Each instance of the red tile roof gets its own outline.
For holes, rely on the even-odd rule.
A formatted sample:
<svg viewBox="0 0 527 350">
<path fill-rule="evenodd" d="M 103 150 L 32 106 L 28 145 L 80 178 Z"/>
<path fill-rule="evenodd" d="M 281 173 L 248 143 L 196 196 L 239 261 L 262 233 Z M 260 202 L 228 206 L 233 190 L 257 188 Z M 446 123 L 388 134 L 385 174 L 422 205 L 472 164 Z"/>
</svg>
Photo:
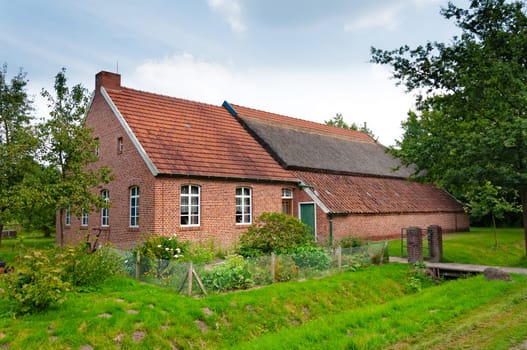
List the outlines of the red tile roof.
<svg viewBox="0 0 527 350">
<path fill-rule="evenodd" d="M 295 174 L 306 184 L 313 187 L 314 192 L 332 213 L 348 213 L 367 214 L 390 213 L 454 212 L 462 212 L 463 208 L 457 201 L 446 192 L 432 185 L 413 182 L 403 179 L 326 174 L 327 173 L 303 172 L 299 171 Z"/>
<path fill-rule="evenodd" d="M 120 87 L 116 89 L 107 88 L 106 92 L 127 123 L 157 169 L 162 174 L 179 174 L 218 177 L 288 181 L 296 181 L 295 176 L 280 166 L 240 124 L 227 110 L 222 107 Z"/>
</svg>

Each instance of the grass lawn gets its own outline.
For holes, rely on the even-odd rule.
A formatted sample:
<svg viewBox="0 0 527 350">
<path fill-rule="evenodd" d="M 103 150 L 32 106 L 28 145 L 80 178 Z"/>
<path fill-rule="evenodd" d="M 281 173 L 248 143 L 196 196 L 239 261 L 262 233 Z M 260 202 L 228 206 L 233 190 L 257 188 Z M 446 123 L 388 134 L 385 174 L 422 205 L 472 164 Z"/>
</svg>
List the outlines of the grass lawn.
<svg viewBox="0 0 527 350">
<path fill-rule="evenodd" d="M 497 233 L 498 247 L 494 247 L 494 234 L 492 228 L 471 228 L 470 232 L 463 233 L 443 234 L 443 262 L 450 262 L 487 265 L 496 266 L 527 267 L 527 258 L 524 243 L 524 234 L 522 228 L 498 228 Z M 401 240 L 393 240 L 389 242 L 389 254 L 392 256 L 401 256 Z M 422 243 L 427 247 L 427 241 L 425 238 Z M 406 251 L 405 249 L 402 256 L 406 257 Z"/>
<path fill-rule="evenodd" d="M 0 300 L 0 348 L 19 349 L 293 349 L 508 349 L 527 341 L 527 276 L 513 276 L 513 282 L 487 281 L 481 276 L 428 285 L 418 292 L 411 291 L 409 279 L 410 267 L 405 264 L 388 264 L 311 280 L 280 283 L 256 289 L 198 298 L 179 296 L 175 291 L 141 283 L 122 277 L 112 278 L 90 293 L 69 293 L 66 302 L 39 314 L 17 316 L 7 300 Z M 493 241 L 491 231 L 479 230 L 468 233 L 444 235 L 445 259 L 466 259 L 463 252 L 470 256 L 487 255 Z M 519 244 L 523 247 L 522 230 L 499 230 L 498 248 Z M 14 240 L 5 240 L 0 251 L 0 259 L 14 262 Z M 26 245 L 34 244 L 41 248 L 53 246 L 53 240 L 34 239 L 25 241 Z M 514 263 L 524 255 L 523 250 L 513 254 L 517 259 L 508 258 L 501 261 Z M 397 242 L 390 242 L 390 253 L 398 252 Z"/>
</svg>

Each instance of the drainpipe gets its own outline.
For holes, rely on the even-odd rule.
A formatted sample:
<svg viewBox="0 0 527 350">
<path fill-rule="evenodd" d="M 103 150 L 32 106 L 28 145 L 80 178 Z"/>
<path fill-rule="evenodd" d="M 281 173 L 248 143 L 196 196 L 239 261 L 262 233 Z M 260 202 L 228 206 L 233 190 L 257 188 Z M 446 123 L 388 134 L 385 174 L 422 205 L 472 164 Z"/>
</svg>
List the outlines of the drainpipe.
<svg viewBox="0 0 527 350">
<path fill-rule="evenodd" d="M 331 248 L 333 245 L 333 214 L 329 213 L 329 241 Z"/>
</svg>

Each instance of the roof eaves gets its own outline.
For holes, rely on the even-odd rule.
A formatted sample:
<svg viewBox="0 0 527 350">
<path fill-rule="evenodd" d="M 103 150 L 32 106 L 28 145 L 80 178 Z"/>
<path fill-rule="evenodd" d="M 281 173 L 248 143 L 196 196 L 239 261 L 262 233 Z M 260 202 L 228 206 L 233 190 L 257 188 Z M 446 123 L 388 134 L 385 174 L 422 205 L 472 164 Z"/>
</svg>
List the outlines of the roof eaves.
<svg viewBox="0 0 527 350">
<path fill-rule="evenodd" d="M 299 185 L 300 181 L 296 179 L 277 179 L 259 178 L 228 176 L 222 176 L 208 175 L 198 174 L 176 173 L 158 173 L 158 176 L 163 177 L 173 177 L 171 178 L 180 177 L 189 178 L 212 179 L 230 180 L 245 181 L 265 182 L 269 183 L 293 183 Z"/>
<path fill-rule="evenodd" d="M 128 136 L 131 140 L 134 145 L 145 162 L 147 166 L 153 175 L 156 176 L 160 173 L 144 149 L 117 107 L 113 102 L 111 98 L 106 91 L 105 87 L 101 87 L 101 93 L 115 115 Z"/>
<path fill-rule="evenodd" d="M 325 214 L 329 214 L 331 212 L 329 208 L 324 204 L 316 194 L 312 187 L 305 185 L 301 185 L 301 186 L 306 193 L 321 209 Z"/>
</svg>

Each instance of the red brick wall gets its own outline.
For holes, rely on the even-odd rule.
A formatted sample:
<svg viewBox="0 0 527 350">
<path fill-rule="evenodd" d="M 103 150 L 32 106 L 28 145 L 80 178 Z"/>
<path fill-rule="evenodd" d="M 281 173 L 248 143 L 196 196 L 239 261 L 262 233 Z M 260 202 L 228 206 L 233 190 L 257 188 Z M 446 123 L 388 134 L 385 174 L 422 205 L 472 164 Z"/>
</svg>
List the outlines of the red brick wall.
<svg viewBox="0 0 527 350">
<path fill-rule="evenodd" d="M 441 226 L 444 233 L 451 232 L 456 232 L 468 230 L 469 226 L 469 221 L 468 216 L 464 213 L 409 213 L 407 214 L 384 214 L 364 215 L 354 214 L 342 216 L 335 216 L 333 219 L 333 239 L 338 240 L 345 237 L 350 236 L 360 237 L 368 240 L 379 240 L 400 237 L 401 229 L 414 226 L 425 228 L 431 225 L 437 225 Z M 325 241 L 329 240 L 329 216 L 316 206 L 317 224 L 317 237 L 319 241 Z M 298 201 L 305 202 L 312 202 L 311 198 L 303 191 L 297 191 Z M 296 209 L 295 216 L 298 216 L 298 209 Z"/>
<path fill-rule="evenodd" d="M 272 183 L 183 178 L 172 178 L 154 177 L 102 96 L 97 94 L 92 104 L 86 123 L 94 129 L 93 137 L 100 139 L 99 161 L 92 166 L 110 166 L 115 180 L 108 184 L 96 189 L 98 193 L 104 189 L 109 190 L 111 205 L 109 212 L 109 225 L 102 237 L 108 237 L 114 245 L 124 248 L 130 247 L 144 239 L 144 235 L 152 233 L 167 235 L 177 234 L 180 239 L 195 241 L 212 241 L 221 246 L 234 244 L 248 225 L 235 224 L 235 187 L 250 187 L 252 191 L 252 207 L 253 219 L 265 211 L 281 211 L 281 189 L 287 185 Z M 183 183 L 201 186 L 201 218 L 200 227 L 180 227 L 180 187 Z M 70 225 L 65 228 L 65 243 L 78 243 L 95 227 L 101 227 L 101 212 L 97 211 L 89 215 L 88 227 L 81 227 L 79 218 L 72 216 Z M 129 190 L 131 186 L 138 186 L 140 190 L 139 228 L 129 228 Z M 123 140 L 123 152 L 118 154 L 118 140 L 121 136 Z M 60 240 L 57 232 L 57 242 Z"/>
<path fill-rule="evenodd" d="M 93 136 L 99 139 L 99 161 L 92 165 L 96 167 L 103 166 L 109 166 L 115 179 L 108 184 L 94 190 L 99 193 L 104 189 L 108 189 L 111 205 L 109 212 L 109 226 L 101 237 L 105 239 L 109 236 L 112 242 L 120 246 L 128 246 L 141 239 L 141 233 L 154 231 L 154 184 L 155 179 L 112 111 L 102 96 L 97 94 L 91 106 L 90 112 L 87 117 L 86 124 L 94 129 Z M 70 226 L 65 228 L 65 241 L 70 244 L 85 239 L 85 235 L 95 227 L 101 227 L 101 211 L 89 214 L 88 228 L 81 228 L 79 218 L 72 217 Z M 140 211 L 139 228 L 129 228 L 129 190 L 131 186 L 138 186 L 140 190 Z M 118 154 L 118 140 L 121 136 L 123 140 L 123 152 Z M 60 240 L 57 232 L 57 242 Z"/>
<path fill-rule="evenodd" d="M 249 187 L 252 191 L 252 221 L 263 212 L 281 212 L 281 189 L 285 186 L 280 184 L 262 183 L 224 180 L 181 178 L 159 178 L 156 184 L 156 220 L 155 233 L 169 235 L 176 233 L 180 239 L 198 242 L 207 242 L 211 241 L 220 246 L 230 246 L 235 244 L 248 225 L 244 224 L 237 224 L 235 220 L 235 192 L 237 187 Z M 180 222 L 180 185 L 195 185 L 200 186 L 200 227 L 181 227 Z"/>
</svg>

